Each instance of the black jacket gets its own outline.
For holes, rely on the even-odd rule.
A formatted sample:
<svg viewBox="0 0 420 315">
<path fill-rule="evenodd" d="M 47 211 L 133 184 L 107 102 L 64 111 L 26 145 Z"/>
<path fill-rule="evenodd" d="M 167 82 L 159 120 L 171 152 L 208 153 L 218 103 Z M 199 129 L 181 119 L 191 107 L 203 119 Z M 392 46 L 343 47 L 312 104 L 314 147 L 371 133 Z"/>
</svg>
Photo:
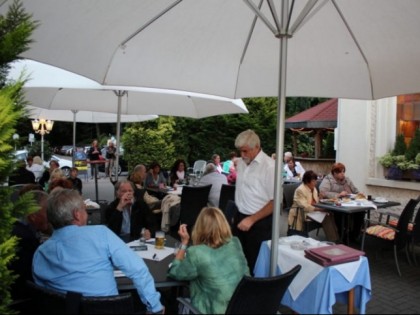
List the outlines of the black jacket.
<svg viewBox="0 0 420 315">
<path fill-rule="evenodd" d="M 150 229 L 152 236 L 156 230 L 156 221 L 153 214 L 150 209 L 144 201 L 143 198 L 136 198 L 136 202 L 132 206 L 131 212 L 130 233 L 130 241 L 140 238 L 140 233 L 142 228 Z M 121 229 L 123 220 L 123 212 L 116 209 L 120 199 L 116 199 L 107 206 L 106 213 L 106 219 L 107 225 L 112 231 L 118 235 L 122 234 L 121 233 Z"/>
</svg>

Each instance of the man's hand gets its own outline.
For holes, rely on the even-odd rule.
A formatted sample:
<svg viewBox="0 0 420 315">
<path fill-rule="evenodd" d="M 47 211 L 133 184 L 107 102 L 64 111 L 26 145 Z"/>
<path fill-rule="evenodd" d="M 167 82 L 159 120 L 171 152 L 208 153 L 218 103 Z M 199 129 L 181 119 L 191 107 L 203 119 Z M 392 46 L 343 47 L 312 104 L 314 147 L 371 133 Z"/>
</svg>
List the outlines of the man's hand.
<svg viewBox="0 0 420 315">
<path fill-rule="evenodd" d="M 251 216 L 249 216 L 240 221 L 237 226 L 239 230 L 244 231 L 249 231 L 253 225 L 254 223 L 254 221 Z"/>
</svg>

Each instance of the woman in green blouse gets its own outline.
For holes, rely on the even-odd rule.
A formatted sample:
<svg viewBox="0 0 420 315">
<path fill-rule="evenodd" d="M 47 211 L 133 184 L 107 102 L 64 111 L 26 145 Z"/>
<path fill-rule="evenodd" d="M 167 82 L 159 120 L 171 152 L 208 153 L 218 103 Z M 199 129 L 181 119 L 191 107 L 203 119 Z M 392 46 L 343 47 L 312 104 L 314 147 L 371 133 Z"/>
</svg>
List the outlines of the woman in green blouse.
<svg viewBox="0 0 420 315">
<path fill-rule="evenodd" d="M 237 238 L 232 236 L 229 225 L 224 215 L 220 209 L 212 207 L 202 209 L 194 226 L 192 233 L 192 246 L 187 249 L 190 238 L 185 224 L 181 224 L 178 232 L 182 243 L 169 271 L 168 275 L 173 278 L 180 280 L 186 280 L 190 281 L 190 289 L 191 303 L 204 314 L 224 314 L 230 299 L 237 285 L 244 275 L 249 275 L 249 269 L 240 243 Z"/>
</svg>

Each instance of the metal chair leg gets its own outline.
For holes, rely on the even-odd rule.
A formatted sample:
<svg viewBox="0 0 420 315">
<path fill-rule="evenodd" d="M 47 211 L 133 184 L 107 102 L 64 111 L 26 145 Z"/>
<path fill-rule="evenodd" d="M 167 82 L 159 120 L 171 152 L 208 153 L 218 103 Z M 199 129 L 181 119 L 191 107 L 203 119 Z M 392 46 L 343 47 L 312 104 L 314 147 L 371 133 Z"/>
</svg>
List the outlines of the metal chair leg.
<svg viewBox="0 0 420 315">
<path fill-rule="evenodd" d="M 401 277 L 401 274 L 398 261 L 397 252 L 397 248 L 394 244 L 393 250 L 394 248 L 394 257 L 397 269 L 397 271 L 400 277 Z"/>
</svg>

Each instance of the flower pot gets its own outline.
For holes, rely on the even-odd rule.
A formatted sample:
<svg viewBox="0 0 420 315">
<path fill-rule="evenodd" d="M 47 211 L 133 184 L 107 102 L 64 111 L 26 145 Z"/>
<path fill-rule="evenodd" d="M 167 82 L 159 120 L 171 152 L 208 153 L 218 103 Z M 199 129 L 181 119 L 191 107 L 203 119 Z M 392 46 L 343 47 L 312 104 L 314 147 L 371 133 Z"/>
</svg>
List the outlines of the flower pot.
<svg viewBox="0 0 420 315">
<path fill-rule="evenodd" d="M 386 173 L 385 176 L 387 179 L 394 180 L 401 180 L 403 177 L 403 171 L 396 166 L 392 166 L 388 168 Z"/>
</svg>

